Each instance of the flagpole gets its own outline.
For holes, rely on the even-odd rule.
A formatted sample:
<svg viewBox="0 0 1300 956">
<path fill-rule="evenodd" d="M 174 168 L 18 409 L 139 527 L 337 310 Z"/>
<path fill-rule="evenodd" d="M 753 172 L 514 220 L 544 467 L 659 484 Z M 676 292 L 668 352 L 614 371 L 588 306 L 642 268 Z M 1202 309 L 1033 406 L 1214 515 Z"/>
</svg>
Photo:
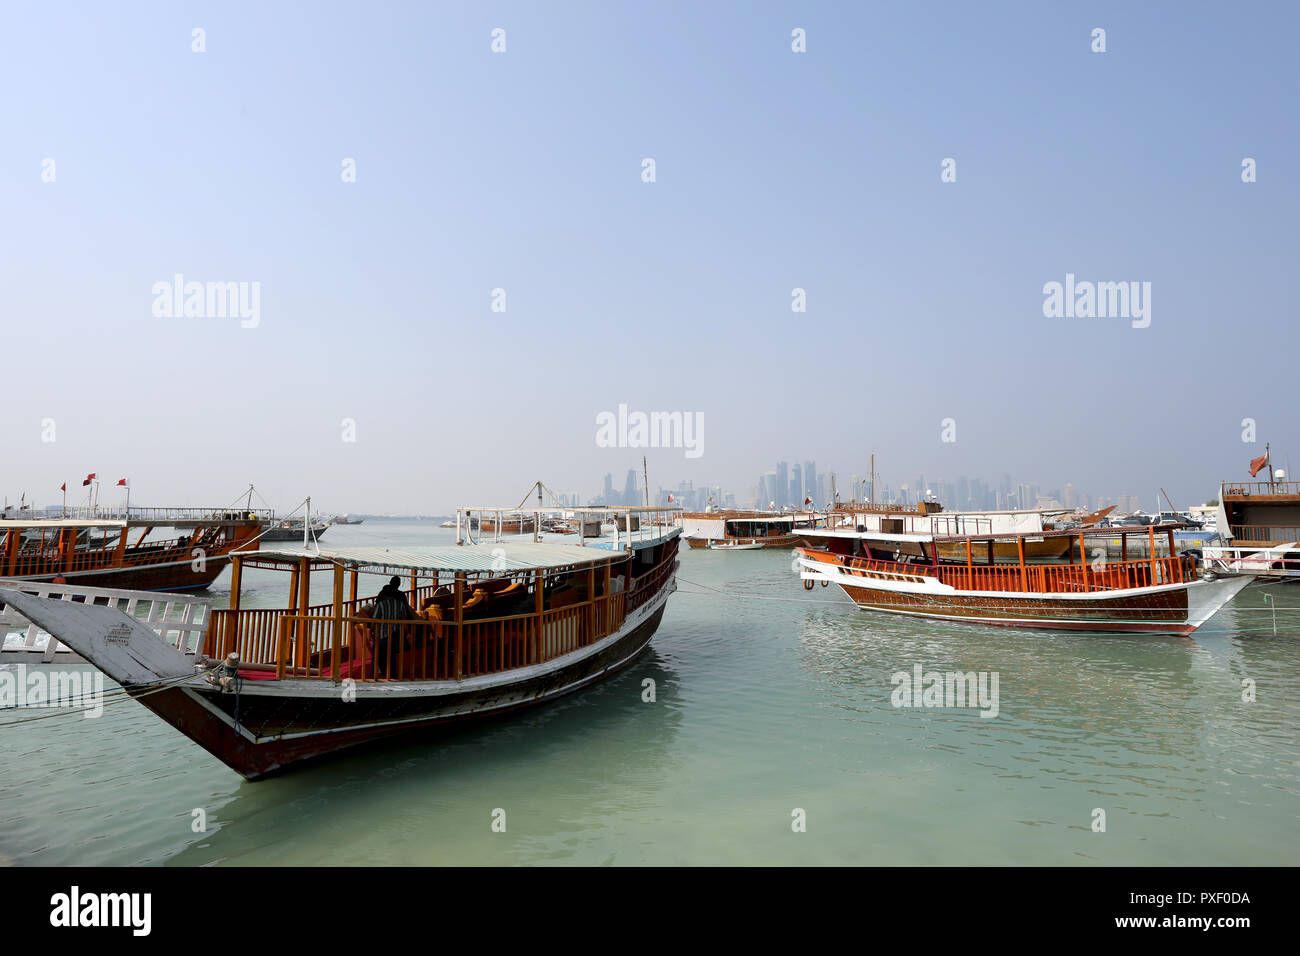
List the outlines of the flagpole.
<svg viewBox="0 0 1300 956">
<path fill-rule="evenodd" d="M 66 480 L 62 487 L 62 508 L 61 506 L 62 517 L 66 518 Z"/>
</svg>

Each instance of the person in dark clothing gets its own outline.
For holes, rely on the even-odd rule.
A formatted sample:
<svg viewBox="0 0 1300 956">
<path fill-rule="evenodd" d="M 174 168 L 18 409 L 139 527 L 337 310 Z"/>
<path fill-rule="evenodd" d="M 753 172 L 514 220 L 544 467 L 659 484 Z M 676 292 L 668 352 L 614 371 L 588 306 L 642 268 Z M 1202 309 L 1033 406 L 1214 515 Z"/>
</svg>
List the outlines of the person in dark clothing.
<svg viewBox="0 0 1300 956">
<path fill-rule="evenodd" d="M 400 587 L 400 578 L 393 576 L 376 597 L 372 617 L 380 621 L 401 621 L 413 619 L 416 617 Z M 402 648 L 401 634 L 402 625 L 389 623 L 376 624 L 376 668 L 378 676 L 387 678 L 390 661 L 390 638 L 397 645 L 391 650 L 394 661 Z"/>
</svg>

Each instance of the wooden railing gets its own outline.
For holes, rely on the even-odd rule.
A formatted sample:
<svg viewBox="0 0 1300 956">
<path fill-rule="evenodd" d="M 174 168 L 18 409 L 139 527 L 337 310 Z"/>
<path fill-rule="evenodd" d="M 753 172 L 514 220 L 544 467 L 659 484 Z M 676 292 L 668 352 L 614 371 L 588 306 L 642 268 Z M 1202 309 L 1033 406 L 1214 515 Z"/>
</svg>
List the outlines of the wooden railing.
<svg viewBox="0 0 1300 956">
<path fill-rule="evenodd" d="M 597 598 L 593 601 L 531 614 L 463 621 L 379 620 L 357 615 L 337 618 L 337 644 L 334 639 L 336 620 L 332 615 L 283 613 L 278 619 L 277 641 L 268 658 L 265 642 L 239 641 L 248 652 L 263 655 L 255 658 L 241 657 L 241 665 L 275 669 L 278 677 L 416 681 L 425 680 L 456 680 L 496 673 L 549 661 L 590 645 L 618 630 L 624 619 L 625 594 L 621 592 Z"/>
<path fill-rule="evenodd" d="M 653 597 L 677 568 L 677 561 L 675 555 L 678 540 L 674 539 L 670 544 L 673 553 L 666 554 L 651 572 L 634 579 L 631 590 L 627 595 L 627 614 L 632 613 Z"/>
<path fill-rule="evenodd" d="M 211 613 L 204 653 L 215 660 L 238 652 L 241 670 L 273 672 L 278 676 L 342 680 L 456 680 L 496 673 L 545 662 L 587 647 L 621 629 L 628 616 L 660 594 L 677 566 L 675 538 L 653 568 L 633 580 L 630 590 L 615 590 L 619 575 L 613 575 L 609 592 L 577 603 L 524 614 L 457 621 L 428 619 L 376 620 L 360 612 L 376 599 L 369 597 L 343 602 L 336 617 L 333 604 L 313 604 L 304 615 L 295 609 L 216 610 Z M 413 610 L 434 593 L 436 583 L 414 589 Z"/>
<path fill-rule="evenodd" d="M 1185 582 L 1196 579 L 1196 565 L 1193 559 L 1180 556 L 1100 563 L 1093 565 L 1029 564 L 1022 567 L 1018 565 L 989 565 L 929 564 L 846 557 L 825 552 L 803 551 L 804 557 L 823 563 L 835 564 L 864 579 L 879 578 L 919 583 L 924 578 L 932 578 L 959 590 L 1040 593 L 1091 593 Z"/>
<path fill-rule="evenodd" d="M 220 659 L 233 652 L 238 653 L 241 661 L 273 662 L 280 631 L 280 621 L 287 616 L 296 616 L 300 612 L 295 608 L 241 609 L 237 612 L 229 609 L 213 609 L 204 654 L 213 659 Z M 363 607 L 374 602 L 375 598 L 371 596 L 343 601 L 343 617 L 352 617 Z M 413 607 L 418 607 L 436 590 L 437 584 L 427 584 L 416 587 L 413 592 Z M 333 603 L 321 603 L 307 606 L 306 617 L 331 616 L 333 612 Z M 238 628 L 234 626 L 238 615 Z"/>
<path fill-rule="evenodd" d="M 118 567 L 119 540 L 116 535 L 93 545 L 72 546 L 66 551 L 57 545 L 57 535 L 52 535 L 51 542 L 17 548 L 8 558 L 9 567 L 0 567 L 0 573 L 10 577 L 20 577 L 91 571 Z M 208 560 L 224 557 L 235 544 L 213 529 L 200 535 L 197 540 L 187 537 L 145 542 L 139 545 L 128 544 L 122 552 L 120 566 L 137 568 L 193 559 L 193 548 L 203 549 Z M 0 562 L 7 560 L 0 554 Z"/>
</svg>

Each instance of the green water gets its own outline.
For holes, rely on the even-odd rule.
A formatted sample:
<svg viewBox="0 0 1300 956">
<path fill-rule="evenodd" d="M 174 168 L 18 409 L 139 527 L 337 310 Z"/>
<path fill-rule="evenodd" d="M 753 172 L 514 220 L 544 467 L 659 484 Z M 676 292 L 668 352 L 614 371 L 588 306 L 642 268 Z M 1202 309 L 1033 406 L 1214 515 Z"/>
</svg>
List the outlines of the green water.
<svg viewBox="0 0 1300 956">
<path fill-rule="evenodd" d="M 580 695 L 478 728 L 356 751 L 265 782 L 247 783 L 134 701 L 109 707 L 94 721 L 73 713 L 16 726 L 29 713 L 0 713 L 0 861 L 16 864 L 659 864 L 698 863 L 929 864 L 1295 864 L 1300 833 L 1300 609 L 1300 586 L 1250 587 L 1193 639 L 1085 636 L 918 622 L 858 612 L 837 589 L 803 590 L 782 551 L 724 553 L 683 550 L 679 582 L 650 651 L 620 675 Z M 982 719 L 974 709 L 910 709 L 891 706 L 891 675 L 919 664 L 927 671 L 997 672 L 999 716 Z M 323 544 L 407 544 L 448 540 L 449 533 L 423 523 L 372 522 L 329 530 Z M 276 606 L 286 599 L 287 581 L 273 572 L 249 572 L 245 606 Z M 228 572 L 212 591 L 219 607 L 228 599 Z M 1255 680 L 1257 700 L 1242 702 L 1242 680 Z M 207 814 L 207 832 L 191 830 L 196 808 Z M 655 681 L 656 702 L 641 700 L 646 678 Z M 791 829 L 796 807 L 806 814 L 806 832 Z M 1094 809 L 1105 810 L 1105 832 L 1093 831 Z M 497 809 L 505 810 L 505 833 L 492 829 Z M 1277 637 L 1265 594 L 1279 607 Z"/>
</svg>

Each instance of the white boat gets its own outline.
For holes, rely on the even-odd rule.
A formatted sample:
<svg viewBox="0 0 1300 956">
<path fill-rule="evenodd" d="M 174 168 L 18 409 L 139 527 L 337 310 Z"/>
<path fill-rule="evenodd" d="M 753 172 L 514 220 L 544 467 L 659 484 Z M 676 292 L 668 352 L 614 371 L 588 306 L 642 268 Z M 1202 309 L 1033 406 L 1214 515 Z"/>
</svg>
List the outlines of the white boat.
<svg viewBox="0 0 1300 956">
<path fill-rule="evenodd" d="M 737 542 L 710 542 L 707 546 L 709 550 L 759 550 L 767 546 L 762 541 Z"/>
</svg>

